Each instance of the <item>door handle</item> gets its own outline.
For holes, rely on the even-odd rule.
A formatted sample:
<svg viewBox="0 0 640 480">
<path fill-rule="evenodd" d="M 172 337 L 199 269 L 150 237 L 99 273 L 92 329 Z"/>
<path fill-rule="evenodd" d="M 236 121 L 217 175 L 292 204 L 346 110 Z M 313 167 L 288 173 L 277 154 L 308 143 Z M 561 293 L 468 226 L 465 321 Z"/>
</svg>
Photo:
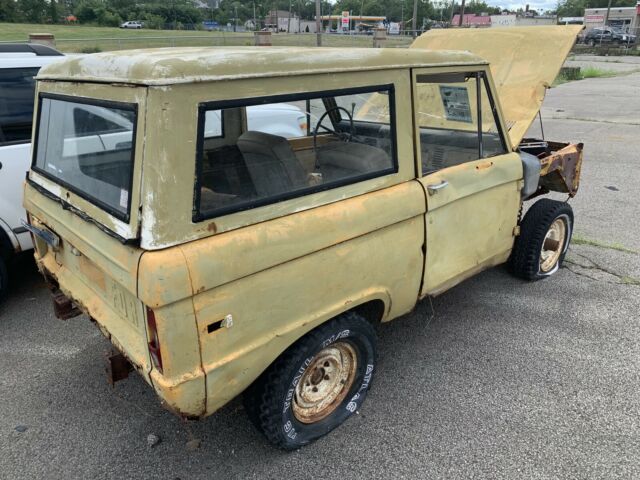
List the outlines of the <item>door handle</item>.
<svg viewBox="0 0 640 480">
<path fill-rule="evenodd" d="M 436 194 L 438 191 L 448 186 L 449 184 L 446 180 L 442 180 L 439 184 L 435 184 L 427 185 L 427 190 L 430 195 Z"/>
</svg>

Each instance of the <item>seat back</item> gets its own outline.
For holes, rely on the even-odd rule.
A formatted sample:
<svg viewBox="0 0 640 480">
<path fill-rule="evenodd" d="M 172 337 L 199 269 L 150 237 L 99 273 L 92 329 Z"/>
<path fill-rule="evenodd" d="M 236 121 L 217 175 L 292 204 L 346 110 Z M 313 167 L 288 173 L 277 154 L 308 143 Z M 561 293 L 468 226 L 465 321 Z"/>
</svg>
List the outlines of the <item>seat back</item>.
<svg viewBox="0 0 640 480">
<path fill-rule="evenodd" d="M 238 138 L 237 145 L 243 156 L 250 176 L 253 182 L 256 192 L 260 197 L 271 196 L 307 186 L 307 175 L 292 149 L 288 141 L 283 137 L 255 131 L 249 131 L 244 133 Z"/>
</svg>

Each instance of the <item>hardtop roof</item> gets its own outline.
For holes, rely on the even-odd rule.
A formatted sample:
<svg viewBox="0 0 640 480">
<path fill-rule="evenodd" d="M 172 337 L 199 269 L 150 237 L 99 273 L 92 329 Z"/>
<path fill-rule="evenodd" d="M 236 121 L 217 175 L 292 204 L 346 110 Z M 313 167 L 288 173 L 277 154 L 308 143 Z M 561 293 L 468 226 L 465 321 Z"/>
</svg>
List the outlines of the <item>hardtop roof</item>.
<svg viewBox="0 0 640 480">
<path fill-rule="evenodd" d="M 354 71 L 423 67 L 463 66 L 487 64 L 485 60 L 468 52 L 460 51 L 433 51 L 414 49 L 275 47 L 192 47 L 188 48 L 167 48 L 132 50 L 100 53 L 62 60 L 40 70 L 38 80 L 62 80 L 107 83 L 123 83 L 155 86 L 261 77 L 271 77 Z"/>
</svg>

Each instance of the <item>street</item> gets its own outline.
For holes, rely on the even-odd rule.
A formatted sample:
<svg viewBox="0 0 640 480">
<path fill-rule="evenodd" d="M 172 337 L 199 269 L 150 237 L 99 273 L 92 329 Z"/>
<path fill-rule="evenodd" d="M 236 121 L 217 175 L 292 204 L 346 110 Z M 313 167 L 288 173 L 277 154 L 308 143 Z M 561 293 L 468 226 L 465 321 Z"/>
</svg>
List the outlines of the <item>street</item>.
<svg viewBox="0 0 640 480">
<path fill-rule="evenodd" d="M 504 267 L 494 268 L 463 283 L 437 298 L 420 302 L 413 313 L 379 328 L 379 363 L 372 389 L 361 411 L 327 437 L 290 454 L 274 449 L 252 427 L 238 398 L 205 421 L 183 421 L 162 408 L 153 390 L 136 374 L 112 387 L 106 381 L 103 358 L 111 345 L 85 316 L 62 322 L 54 317 L 48 292 L 29 257 L 24 259 L 7 301 L 0 306 L 0 479 L 47 478 L 199 479 L 264 478 L 326 479 L 377 478 L 640 478 L 640 470 L 640 144 L 640 64 L 618 56 L 619 64 L 632 63 L 621 75 L 566 83 L 549 91 L 542 112 L 546 139 L 585 143 L 581 189 L 571 202 L 575 213 L 575 238 L 564 267 L 551 279 L 529 284 L 511 277 Z M 151 433 L 161 440 L 152 448 L 146 441 Z M 610 68 L 594 56 L 587 63 Z M 529 135 L 540 135 L 537 121 Z"/>
</svg>

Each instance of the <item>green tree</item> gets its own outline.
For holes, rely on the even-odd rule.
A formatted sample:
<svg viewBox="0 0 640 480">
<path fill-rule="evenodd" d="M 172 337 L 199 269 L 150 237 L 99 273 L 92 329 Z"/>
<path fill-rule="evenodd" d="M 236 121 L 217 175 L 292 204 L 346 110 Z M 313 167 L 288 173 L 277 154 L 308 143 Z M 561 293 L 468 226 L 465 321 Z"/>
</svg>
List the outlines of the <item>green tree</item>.
<svg viewBox="0 0 640 480">
<path fill-rule="evenodd" d="M 18 0 L 17 6 L 22 18 L 27 22 L 32 23 L 43 23 L 47 16 L 47 8 L 48 6 L 45 0 Z"/>
<path fill-rule="evenodd" d="M 5 22 L 17 22 L 22 20 L 21 15 L 17 7 L 15 0 L 0 0 L 0 21 Z"/>
<path fill-rule="evenodd" d="M 55 0 L 50 0 L 49 3 L 49 17 L 52 23 L 58 23 L 60 15 L 58 7 L 58 2 Z"/>
</svg>

